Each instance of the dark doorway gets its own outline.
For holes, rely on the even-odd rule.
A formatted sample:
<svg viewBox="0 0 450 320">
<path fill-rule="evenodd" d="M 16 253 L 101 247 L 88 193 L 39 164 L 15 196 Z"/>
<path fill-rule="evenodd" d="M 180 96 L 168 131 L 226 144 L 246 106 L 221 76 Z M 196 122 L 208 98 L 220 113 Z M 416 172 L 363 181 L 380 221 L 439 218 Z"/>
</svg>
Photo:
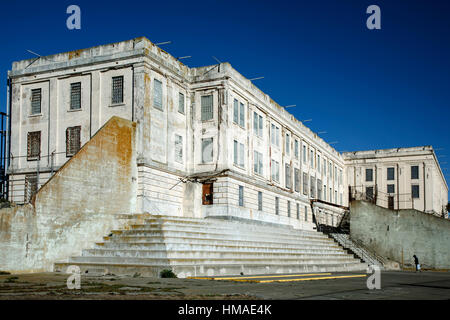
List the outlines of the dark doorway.
<svg viewBox="0 0 450 320">
<path fill-rule="evenodd" d="M 394 197 L 392 196 L 388 196 L 388 208 L 392 210 L 394 210 Z"/>
<path fill-rule="evenodd" d="M 213 183 L 204 183 L 202 187 L 202 204 L 205 205 L 209 205 L 213 204 Z"/>
</svg>

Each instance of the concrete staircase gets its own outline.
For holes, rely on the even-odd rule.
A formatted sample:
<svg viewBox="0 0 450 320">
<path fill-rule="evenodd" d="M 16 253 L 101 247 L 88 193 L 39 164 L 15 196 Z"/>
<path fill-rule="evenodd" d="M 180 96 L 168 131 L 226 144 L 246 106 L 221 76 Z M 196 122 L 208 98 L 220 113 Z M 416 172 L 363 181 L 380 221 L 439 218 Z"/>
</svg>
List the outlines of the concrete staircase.
<svg viewBox="0 0 450 320">
<path fill-rule="evenodd" d="M 180 277 L 199 276 L 254 274 L 328 272 L 366 270 L 367 265 L 362 263 L 346 252 L 335 242 L 320 232 L 296 230 L 288 226 L 266 225 L 251 222 L 233 221 L 218 219 L 205 219 L 152 215 L 142 222 L 131 223 L 127 229 L 112 231 L 110 235 L 105 237 L 103 242 L 96 243 L 92 249 L 84 249 L 81 256 L 71 257 L 66 261 L 54 263 L 54 271 L 64 271 L 68 265 L 78 265 L 83 273 L 105 274 L 107 273 L 149 276 L 158 277 L 161 270 L 170 269 Z"/>
</svg>

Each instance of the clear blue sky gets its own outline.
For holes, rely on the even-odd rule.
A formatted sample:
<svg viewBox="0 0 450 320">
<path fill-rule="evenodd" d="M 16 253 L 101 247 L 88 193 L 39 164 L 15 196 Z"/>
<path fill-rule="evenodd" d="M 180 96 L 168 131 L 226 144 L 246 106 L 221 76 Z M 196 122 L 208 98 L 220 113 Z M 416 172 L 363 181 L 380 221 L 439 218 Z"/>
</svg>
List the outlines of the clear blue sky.
<svg viewBox="0 0 450 320">
<path fill-rule="evenodd" d="M 2 39 L 0 54 L 1 85 L 0 98 L 3 111 L 6 104 L 6 77 L 12 61 L 32 58 L 27 49 L 45 55 L 146 36 L 153 42 L 173 41 L 162 47 L 174 56 L 193 56 L 183 61 L 191 67 L 214 64 L 213 56 L 230 63 L 246 77 L 266 77 L 255 81 L 256 85 L 281 105 L 298 105 L 288 110 L 301 120 L 312 118 L 308 125 L 313 131 L 328 131 L 321 136 L 328 142 L 339 141 L 334 147 L 340 151 L 431 145 L 435 147 L 443 168 L 449 168 L 450 149 L 449 129 L 450 105 L 450 1 L 411 0 L 367 1 L 363 0 L 267 1 L 125 1 L 14 1 L 2 2 L 0 16 Z M 381 9 L 381 30 L 367 30 L 366 25 L 366 7 L 376 3 Z M 72 3 L 81 7 L 81 30 L 67 30 L 66 25 L 66 9 Z M 450 170 L 443 169 L 446 179 L 450 180 Z"/>
</svg>

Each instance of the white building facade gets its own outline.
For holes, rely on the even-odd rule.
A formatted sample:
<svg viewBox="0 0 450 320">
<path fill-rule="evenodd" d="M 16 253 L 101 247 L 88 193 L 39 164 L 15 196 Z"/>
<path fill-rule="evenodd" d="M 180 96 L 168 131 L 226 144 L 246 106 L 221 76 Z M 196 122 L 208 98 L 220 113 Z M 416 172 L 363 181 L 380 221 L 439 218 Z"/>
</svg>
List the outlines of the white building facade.
<svg viewBox="0 0 450 320">
<path fill-rule="evenodd" d="M 15 62 L 8 75 L 10 80 L 10 126 L 9 200 L 16 203 L 28 202 L 36 191 L 114 115 L 137 122 L 138 181 L 137 212 L 144 212 L 199 217 L 218 216 L 229 218 L 258 220 L 262 222 L 288 224 L 300 229 L 313 229 L 312 209 L 322 212 L 321 223 L 337 225 L 348 204 L 348 185 L 355 180 L 346 166 L 354 165 L 255 86 L 227 63 L 197 68 L 189 68 L 145 38 L 137 39 L 54 55 L 38 59 Z M 427 189 L 427 197 L 438 191 L 443 202 L 446 184 L 442 184 L 436 184 L 436 189 Z M 321 200 L 311 207 L 311 199 Z"/>
</svg>

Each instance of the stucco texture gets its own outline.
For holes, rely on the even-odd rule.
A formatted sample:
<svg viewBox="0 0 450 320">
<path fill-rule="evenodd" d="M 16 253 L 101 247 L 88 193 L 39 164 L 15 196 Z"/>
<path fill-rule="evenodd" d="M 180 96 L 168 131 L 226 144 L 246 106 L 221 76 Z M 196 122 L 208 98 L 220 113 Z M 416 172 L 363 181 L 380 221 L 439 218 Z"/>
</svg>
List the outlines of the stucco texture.
<svg viewBox="0 0 450 320">
<path fill-rule="evenodd" d="M 380 255 L 398 262 L 406 267 L 411 267 L 414 263 L 413 254 L 418 257 L 422 268 L 437 269 L 450 269 L 450 220 L 439 218 L 435 216 L 414 210 L 391 210 L 380 207 L 364 201 L 352 201 L 350 205 L 350 234 L 351 238 L 362 242 L 362 244 L 373 250 Z"/>
<path fill-rule="evenodd" d="M 112 229 L 119 226 L 121 222 L 120 215 L 134 212 L 136 204 L 137 174 L 135 142 L 135 123 L 118 117 L 113 117 L 40 189 L 30 204 L 18 207 L 0 210 L 0 270 L 19 272 L 51 271 L 53 263 L 73 255 L 79 255 L 82 249 L 89 247 L 96 241 L 100 240 Z"/>
</svg>

